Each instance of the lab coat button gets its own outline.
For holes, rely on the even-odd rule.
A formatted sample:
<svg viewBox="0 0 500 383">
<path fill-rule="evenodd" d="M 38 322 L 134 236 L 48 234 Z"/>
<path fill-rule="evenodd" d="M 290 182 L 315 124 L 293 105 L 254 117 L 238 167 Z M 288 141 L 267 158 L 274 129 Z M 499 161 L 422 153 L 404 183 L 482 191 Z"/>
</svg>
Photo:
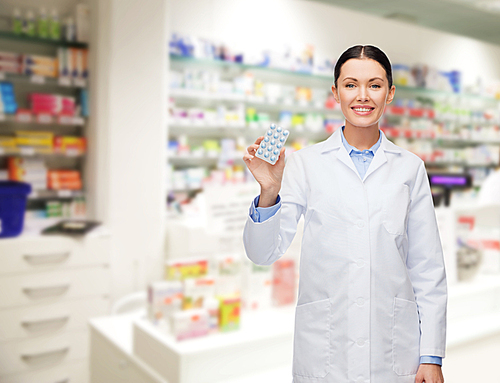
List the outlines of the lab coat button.
<svg viewBox="0 0 500 383">
<path fill-rule="evenodd" d="M 358 227 L 362 228 L 364 226 L 364 222 L 362 221 L 360 221 L 357 223 Z"/>
<path fill-rule="evenodd" d="M 358 306 L 362 306 L 364 303 L 364 299 L 360 297 L 360 299 L 359 297 L 356 301 L 356 303 Z"/>
<path fill-rule="evenodd" d="M 357 343 L 359 347 L 360 345 L 360 347 L 364 345 L 365 341 L 363 338 L 358 338 Z"/>
<path fill-rule="evenodd" d="M 361 268 L 362 267 L 364 266 L 364 261 L 360 259 L 361 260 L 358 260 L 356 264 L 357 264 L 357 266 Z"/>
</svg>

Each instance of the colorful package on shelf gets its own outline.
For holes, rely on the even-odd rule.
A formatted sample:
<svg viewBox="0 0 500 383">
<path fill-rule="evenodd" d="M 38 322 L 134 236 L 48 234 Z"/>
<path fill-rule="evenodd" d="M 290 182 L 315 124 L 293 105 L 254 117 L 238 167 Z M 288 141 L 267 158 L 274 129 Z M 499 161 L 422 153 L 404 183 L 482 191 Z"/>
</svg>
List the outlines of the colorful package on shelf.
<svg viewBox="0 0 500 383">
<path fill-rule="evenodd" d="M 239 328 L 240 320 L 241 300 L 241 296 L 218 296 L 215 298 L 219 299 L 220 306 L 219 307 L 219 327 L 222 332 L 235 330 Z"/>
<path fill-rule="evenodd" d="M 82 183 L 80 173 L 80 171 L 74 170 L 48 170 L 48 188 L 54 190 L 82 190 Z"/>
<path fill-rule="evenodd" d="M 37 153 L 53 153 L 53 148 L 54 136 L 53 132 L 35 131 L 16 131 L 16 143 L 19 148 L 34 148 Z"/>
<path fill-rule="evenodd" d="M 66 77 L 85 80 L 87 79 L 89 74 L 88 65 L 88 50 L 79 48 L 58 48 L 58 68 L 60 77 Z"/>
<path fill-rule="evenodd" d="M 226 295 L 241 295 L 241 258 L 230 254 L 232 255 L 223 255 L 215 256 L 215 265 L 217 276 L 216 290 L 215 294 L 223 296 Z"/>
<path fill-rule="evenodd" d="M 18 148 L 17 147 L 17 142 L 15 137 L 9 136 L 0 136 L 0 149 L 1 149 L 3 153 L 17 153 Z"/>
<path fill-rule="evenodd" d="M 55 136 L 53 141 L 54 145 L 53 150 L 54 148 L 54 153 L 79 154 L 84 154 L 86 150 L 86 137 L 64 136 Z"/>
<path fill-rule="evenodd" d="M 181 309 L 183 294 L 183 286 L 181 281 L 156 281 L 158 282 L 153 282 L 148 285 L 148 312 L 149 318 L 153 323 L 157 323 L 161 320 L 168 320 L 168 318 L 173 312 L 182 310 Z"/>
<path fill-rule="evenodd" d="M 21 63 L 22 61 L 22 55 L 14 53 L 8 52 L 0 52 L 0 72 L 9 73 L 21 73 L 22 67 Z"/>
<path fill-rule="evenodd" d="M 268 308 L 272 306 L 272 266 L 265 266 L 257 265 L 252 262 L 246 262 L 243 275 L 243 283 L 244 287 L 242 290 L 242 306 L 246 309 L 255 310 L 264 308 Z"/>
<path fill-rule="evenodd" d="M 206 276 L 208 272 L 208 259 L 204 258 L 196 258 L 198 259 L 175 260 L 167 260 L 165 264 L 165 280 L 182 280 L 188 278 L 194 278 L 199 277 Z"/>
<path fill-rule="evenodd" d="M 204 308 L 204 300 L 215 295 L 215 278 L 211 276 L 204 276 L 206 277 L 188 278 L 183 280 L 184 292 L 182 304 L 182 309 L 186 310 L 194 308 Z"/>
<path fill-rule="evenodd" d="M 272 295 L 273 299 L 273 305 L 278 306 L 291 304 L 295 301 L 295 261 L 291 259 L 278 259 L 273 265 L 273 291 Z"/>
<path fill-rule="evenodd" d="M 209 333 L 219 332 L 219 327 L 220 307 L 220 303 L 218 299 L 214 297 L 208 297 L 203 300 L 203 307 L 208 311 L 209 317 Z"/>
<path fill-rule="evenodd" d="M 203 308 L 199 308 L 197 309 L 193 309 L 173 312 L 170 318 L 170 331 L 177 341 L 208 335 L 209 333 L 209 313 L 207 309 Z"/>
<path fill-rule="evenodd" d="M 58 73 L 58 69 L 57 58 L 46 56 L 32 55 L 24 54 L 22 60 L 22 73 L 29 75 L 38 75 L 48 77 L 57 77 Z"/>
<path fill-rule="evenodd" d="M 9 173 L 9 179 L 13 181 L 23 181 L 31 184 L 33 190 L 43 190 L 47 189 L 47 176 L 48 172 L 42 159 L 14 157 L 8 157 L 7 161 Z"/>
<path fill-rule="evenodd" d="M 15 100 L 15 96 L 14 91 L 13 84 L 9 82 L 0 82 L 0 113 L 12 114 L 16 113 L 18 106 Z"/>
<path fill-rule="evenodd" d="M 46 114 L 57 115 L 74 116 L 76 109 L 76 102 L 74 97 L 65 96 L 54 94 L 36 93 L 32 93 L 28 96 L 32 112 L 36 114 Z"/>
</svg>

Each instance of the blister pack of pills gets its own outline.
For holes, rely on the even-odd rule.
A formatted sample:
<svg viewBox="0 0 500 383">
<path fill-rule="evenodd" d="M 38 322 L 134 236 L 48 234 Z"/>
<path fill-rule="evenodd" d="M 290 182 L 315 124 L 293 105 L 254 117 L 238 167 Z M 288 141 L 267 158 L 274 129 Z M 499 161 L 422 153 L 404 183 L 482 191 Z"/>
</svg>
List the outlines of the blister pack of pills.
<svg viewBox="0 0 500 383">
<path fill-rule="evenodd" d="M 267 131 L 256 152 L 255 156 L 273 165 L 278 161 L 281 148 L 283 147 L 289 135 L 289 131 L 277 126 L 273 123 Z"/>
</svg>

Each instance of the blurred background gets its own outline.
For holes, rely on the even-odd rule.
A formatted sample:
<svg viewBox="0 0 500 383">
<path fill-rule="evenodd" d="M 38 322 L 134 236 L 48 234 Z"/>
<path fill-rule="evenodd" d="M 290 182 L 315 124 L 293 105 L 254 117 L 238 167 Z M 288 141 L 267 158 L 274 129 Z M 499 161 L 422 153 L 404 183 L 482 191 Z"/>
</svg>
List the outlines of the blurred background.
<svg viewBox="0 0 500 383">
<path fill-rule="evenodd" d="M 387 1 L 379 0 L 147 0 L 1 0 L 0 15 L 0 382 L 139 382 L 206 383 L 291 382 L 294 312 L 298 288 L 302 219 L 291 247 L 271 266 L 256 266 L 245 255 L 241 236 L 251 203 L 261 190 L 242 160 L 245 150 L 273 122 L 291 131 L 285 154 L 327 139 L 345 120 L 331 93 L 333 68 L 339 55 L 352 45 L 369 44 L 379 46 L 391 59 L 396 95 L 379 124 L 389 139 L 426 161 L 445 257 L 449 290 L 447 348 L 442 368 L 446 383 L 500 382 L 496 360 L 500 350 L 500 1 L 442 0 Z"/>
</svg>

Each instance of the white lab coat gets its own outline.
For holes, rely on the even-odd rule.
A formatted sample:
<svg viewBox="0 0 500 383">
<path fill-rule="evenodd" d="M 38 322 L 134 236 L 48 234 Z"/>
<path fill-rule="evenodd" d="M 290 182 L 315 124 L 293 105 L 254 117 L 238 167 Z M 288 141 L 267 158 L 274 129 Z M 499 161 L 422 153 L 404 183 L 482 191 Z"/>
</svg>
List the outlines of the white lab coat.
<svg viewBox="0 0 500 383">
<path fill-rule="evenodd" d="M 304 214 L 304 228 L 301 249 L 299 289 L 296 309 L 292 369 L 294 383 L 414 383 L 421 355 L 445 356 L 447 286 L 443 254 L 429 182 L 423 161 L 418 156 L 390 142 L 382 131 L 381 144 L 362 180 L 341 140 L 339 128 L 327 140 L 296 151 L 287 158 L 280 194 L 281 206 L 274 216 L 258 224 L 248 215 L 243 234 L 244 246 L 249 259 L 257 265 L 271 265 L 285 253 L 296 233 L 299 218 Z"/>
</svg>

